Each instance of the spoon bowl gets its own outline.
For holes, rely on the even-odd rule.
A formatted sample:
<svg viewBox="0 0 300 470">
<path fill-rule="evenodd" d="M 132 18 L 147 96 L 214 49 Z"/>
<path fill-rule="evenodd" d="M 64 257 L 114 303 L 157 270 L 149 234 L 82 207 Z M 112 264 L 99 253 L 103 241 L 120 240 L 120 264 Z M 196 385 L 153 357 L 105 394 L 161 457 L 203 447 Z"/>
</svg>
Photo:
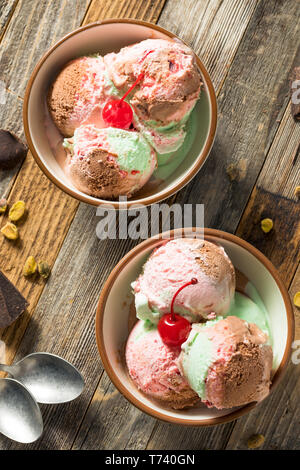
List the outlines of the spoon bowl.
<svg viewBox="0 0 300 470">
<path fill-rule="evenodd" d="M 22 383 L 31 393 L 38 403 L 49 404 L 55 404 L 68 402 L 73 400 L 79 396 L 83 390 L 84 386 L 84 381 L 82 376 L 76 368 L 67 361 L 53 354 L 40 352 L 42 353 L 34 353 L 27 356 L 12 366 L 0 365 L 0 369 L 5 371 L 15 379 Z"/>
<path fill-rule="evenodd" d="M 0 432 L 7 437 L 21 443 L 31 443 L 37 440 L 41 435 L 43 431 L 43 423 L 40 410 L 36 402 L 30 392 L 22 384 L 15 380 L 10 378 L 3 379 L 0 379 Z"/>
</svg>

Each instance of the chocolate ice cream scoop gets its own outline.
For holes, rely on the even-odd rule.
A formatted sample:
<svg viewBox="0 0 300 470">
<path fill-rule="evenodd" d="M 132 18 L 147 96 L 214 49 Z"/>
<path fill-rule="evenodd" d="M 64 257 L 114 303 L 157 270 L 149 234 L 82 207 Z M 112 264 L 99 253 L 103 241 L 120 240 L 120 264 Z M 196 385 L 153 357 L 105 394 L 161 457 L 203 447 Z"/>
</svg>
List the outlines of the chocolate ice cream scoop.
<svg viewBox="0 0 300 470">
<path fill-rule="evenodd" d="M 160 39 L 149 39 L 121 49 L 119 53 L 112 53 L 105 56 L 104 60 L 110 78 L 118 89 L 127 90 L 142 72 L 145 75 L 132 95 L 130 102 L 139 118 L 146 121 L 153 120 L 166 124 L 174 121 L 179 122 L 191 110 L 199 96 L 201 84 L 201 79 L 193 52 L 186 46 L 179 42 Z"/>
<path fill-rule="evenodd" d="M 13 168 L 25 158 L 28 149 L 14 134 L 9 131 L 1 129 L 0 132 L 0 168 L 5 170 Z"/>
<path fill-rule="evenodd" d="M 260 401 L 267 396 L 269 392 L 273 357 L 272 348 L 268 342 L 268 337 L 256 324 L 247 322 L 235 316 L 229 316 L 224 319 L 218 319 L 210 321 L 205 324 L 194 324 L 187 340 L 182 347 L 182 351 L 179 362 L 185 377 L 191 387 L 208 406 L 220 409 L 241 406 L 254 401 Z"/>
<path fill-rule="evenodd" d="M 101 119 L 101 107 L 110 94 L 110 85 L 105 76 L 105 68 L 102 56 L 86 56 L 74 60 L 68 63 L 58 75 L 51 86 L 48 95 L 48 107 L 51 115 L 57 127 L 65 137 L 73 136 L 74 132 L 77 127 L 91 119 L 95 121 Z"/>
<path fill-rule="evenodd" d="M 66 171 L 73 183 L 79 190 L 95 197 L 107 199 L 116 199 L 119 195 L 130 196 L 144 185 L 152 174 L 156 166 L 156 154 L 144 138 L 137 132 L 113 128 L 100 129 L 92 125 L 77 127 L 73 139 L 65 139 L 64 145 L 69 152 L 69 156 Z"/>
</svg>

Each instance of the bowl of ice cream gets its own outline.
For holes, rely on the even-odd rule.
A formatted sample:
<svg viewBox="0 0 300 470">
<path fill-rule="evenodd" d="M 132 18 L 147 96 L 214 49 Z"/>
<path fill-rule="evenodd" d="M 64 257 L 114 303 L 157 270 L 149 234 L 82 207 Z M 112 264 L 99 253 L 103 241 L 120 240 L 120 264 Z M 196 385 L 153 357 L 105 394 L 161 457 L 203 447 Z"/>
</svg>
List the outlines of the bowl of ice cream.
<svg viewBox="0 0 300 470">
<path fill-rule="evenodd" d="M 216 99 L 212 83 L 204 65 L 191 49 L 172 33 L 158 26 L 136 20 L 112 19 L 84 26 L 67 35 L 46 52 L 33 71 L 26 90 L 23 110 L 24 128 L 29 147 L 37 163 L 47 176 L 61 189 L 79 200 L 94 205 L 106 204 L 117 209 L 126 205 L 141 204 L 148 205 L 162 200 L 179 190 L 195 176 L 208 156 L 215 136 L 217 117 Z"/>
<path fill-rule="evenodd" d="M 282 377 L 289 360 L 294 332 L 294 322 L 292 306 L 286 289 L 272 263 L 258 250 L 243 240 L 231 234 L 213 229 L 205 229 L 204 234 L 198 229 L 178 229 L 146 240 L 129 252 L 116 266 L 105 283 L 98 304 L 96 322 L 96 335 L 99 352 L 107 373 L 118 390 L 136 407 L 156 418 L 179 424 L 198 426 L 213 425 L 233 420 L 251 410 L 269 395 Z"/>
</svg>

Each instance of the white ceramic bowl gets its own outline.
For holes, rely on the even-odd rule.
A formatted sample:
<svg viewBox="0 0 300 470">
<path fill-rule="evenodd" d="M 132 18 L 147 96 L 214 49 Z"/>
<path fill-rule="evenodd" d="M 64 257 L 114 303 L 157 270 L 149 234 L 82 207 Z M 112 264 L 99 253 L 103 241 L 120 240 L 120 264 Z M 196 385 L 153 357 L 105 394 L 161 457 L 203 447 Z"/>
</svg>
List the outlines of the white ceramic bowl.
<svg viewBox="0 0 300 470">
<path fill-rule="evenodd" d="M 27 141 L 31 151 L 37 163 L 44 172 L 58 187 L 78 200 L 94 205 L 105 204 L 113 205 L 117 209 L 122 207 L 122 202 L 103 200 L 88 195 L 76 189 L 66 177 L 62 169 L 55 158 L 46 134 L 45 123 L 45 116 L 47 109 L 45 97 L 52 81 L 65 64 L 74 58 L 95 53 L 105 54 L 109 52 L 116 51 L 125 46 L 149 38 L 162 38 L 170 40 L 179 40 L 175 35 L 156 25 L 136 20 L 124 19 L 113 19 L 87 25 L 76 30 L 64 37 L 49 50 L 45 54 L 35 68 L 28 83 L 25 95 L 23 111 L 24 128 Z M 195 132 L 191 146 L 183 161 L 179 161 L 177 166 L 170 163 L 163 168 L 157 179 L 158 183 L 146 185 L 128 201 L 128 206 L 138 203 L 146 205 L 161 201 L 180 189 L 190 181 L 200 169 L 209 154 L 215 136 L 217 117 L 217 109 L 215 93 L 209 75 L 200 59 L 196 55 L 196 60 L 202 76 L 203 86 L 200 98 L 193 112 Z"/>
<path fill-rule="evenodd" d="M 139 391 L 128 376 L 124 355 L 124 348 L 129 332 L 129 316 L 133 298 L 130 285 L 138 276 L 145 261 L 154 248 L 162 243 L 161 238 L 155 237 L 143 242 L 133 249 L 119 262 L 110 275 L 102 291 L 97 309 L 96 328 L 97 343 L 104 366 L 114 384 L 126 398 L 143 411 L 157 418 L 173 423 L 198 426 L 212 425 L 226 422 L 237 418 L 255 407 L 257 403 L 252 403 L 235 409 L 219 410 L 203 406 L 184 410 L 172 410 L 159 405 Z M 231 234 L 213 229 L 205 229 L 205 239 L 222 245 L 236 268 L 243 273 L 256 288 L 269 314 L 271 332 L 273 340 L 274 363 L 271 391 L 282 376 L 290 357 L 291 345 L 294 335 L 294 320 L 292 307 L 288 293 L 276 270 L 270 261 L 254 247 L 243 240 Z M 170 238 L 181 236 L 181 229 L 162 234 L 164 240 Z M 190 237 L 194 229 L 188 229 L 184 236 Z"/>
</svg>

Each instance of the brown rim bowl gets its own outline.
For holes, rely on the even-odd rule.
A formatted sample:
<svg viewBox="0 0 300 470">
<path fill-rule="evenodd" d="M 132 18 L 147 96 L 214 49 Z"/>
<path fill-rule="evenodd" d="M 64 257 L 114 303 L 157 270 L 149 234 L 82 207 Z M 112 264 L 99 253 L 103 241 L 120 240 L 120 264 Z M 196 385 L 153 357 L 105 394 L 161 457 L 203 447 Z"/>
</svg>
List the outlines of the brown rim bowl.
<svg viewBox="0 0 300 470">
<path fill-rule="evenodd" d="M 30 149 L 38 165 L 48 178 L 62 190 L 78 200 L 95 206 L 104 205 L 118 209 L 126 207 L 125 202 L 99 199 L 88 195 L 76 189 L 67 178 L 56 160 L 52 149 L 57 143 L 48 141 L 54 139 L 48 137 L 45 124 L 47 111 L 46 101 L 47 91 L 54 78 L 67 62 L 76 57 L 99 52 L 103 54 L 113 51 L 118 51 L 121 47 L 149 38 L 162 38 L 180 40 L 174 34 L 156 25 L 137 20 L 125 19 L 110 19 L 81 27 L 65 36 L 46 52 L 34 69 L 28 83 L 25 94 L 23 110 L 23 119 L 26 138 Z M 148 184 L 127 201 L 127 207 L 137 204 L 149 205 L 163 200 L 178 191 L 188 183 L 200 169 L 208 156 L 213 143 L 216 130 L 217 118 L 217 107 L 214 89 L 208 73 L 200 59 L 196 55 L 196 60 L 202 76 L 203 86 L 200 98 L 193 112 L 195 123 L 195 130 L 191 146 L 183 160 L 175 168 L 170 165 L 158 183 Z"/>
<path fill-rule="evenodd" d="M 257 403 L 250 403 L 242 407 L 224 410 L 209 409 L 203 405 L 185 410 L 173 410 L 156 403 L 137 389 L 128 375 L 124 357 L 124 351 L 130 328 L 129 324 L 132 310 L 133 295 L 129 284 L 137 278 L 145 261 L 154 248 L 158 246 L 167 239 L 184 236 L 189 238 L 203 235 L 200 229 L 185 229 L 183 236 L 180 228 L 146 240 L 138 245 L 127 254 L 121 260 L 112 271 L 105 284 L 101 293 L 97 309 L 96 322 L 96 335 L 98 347 L 103 364 L 110 378 L 119 391 L 134 405 L 144 412 L 156 418 L 169 422 L 183 425 L 204 426 L 220 424 L 233 420 L 245 414 L 257 406 Z M 274 357 L 271 391 L 272 392 L 282 377 L 289 361 L 294 333 L 294 320 L 293 311 L 289 295 L 277 271 L 270 261 L 259 251 L 247 242 L 232 234 L 213 229 L 204 229 L 204 239 L 222 245 L 236 268 L 243 273 L 246 277 L 256 288 L 269 314 L 270 325 Z"/>
</svg>

